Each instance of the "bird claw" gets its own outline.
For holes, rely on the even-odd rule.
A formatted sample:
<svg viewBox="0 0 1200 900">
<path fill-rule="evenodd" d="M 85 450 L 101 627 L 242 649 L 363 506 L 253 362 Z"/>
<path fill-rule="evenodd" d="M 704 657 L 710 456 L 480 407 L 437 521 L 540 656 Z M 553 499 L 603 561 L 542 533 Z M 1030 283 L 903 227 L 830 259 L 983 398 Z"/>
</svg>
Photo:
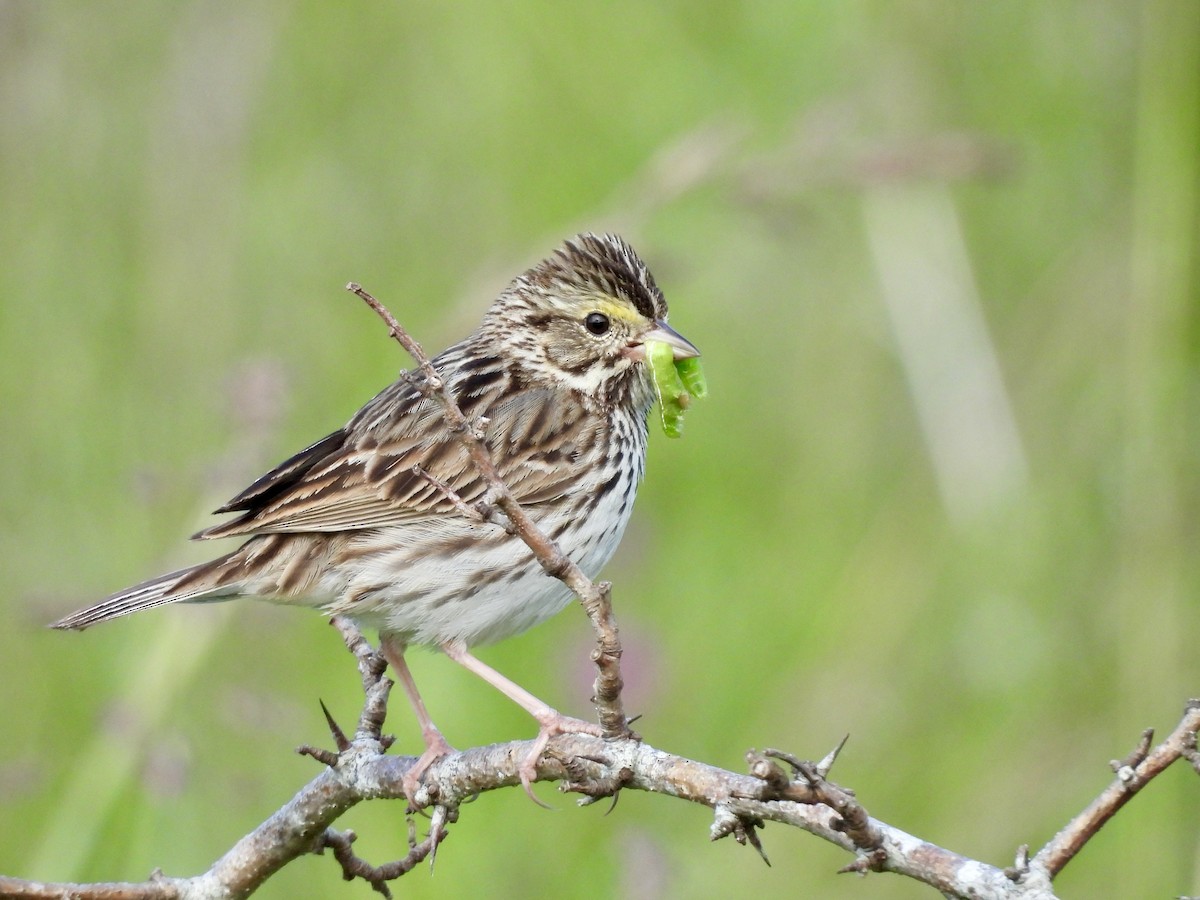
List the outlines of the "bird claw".
<svg viewBox="0 0 1200 900">
<path fill-rule="evenodd" d="M 563 715 L 550 709 L 547 713 L 536 716 L 540 726 L 538 734 L 531 749 L 517 769 L 524 791 L 535 804 L 547 809 L 554 808 L 537 798 L 532 789 L 532 784 L 537 776 L 537 765 L 552 738 L 558 735 L 576 733 L 602 737 L 603 733 L 599 725 L 576 718 Z"/>
<path fill-rule="evenodd" d="M 426 749 L 404 776 L 401 782 L 401 786 L 410 807 L 414 811 L 419 808 L 416 799 L 416 792 L 422 786 L 423 776 L 430 766 L 444 757 L 457 752 L 444 738 L 438 730 L 434 729 L 425 734 Z"/>
</svg>

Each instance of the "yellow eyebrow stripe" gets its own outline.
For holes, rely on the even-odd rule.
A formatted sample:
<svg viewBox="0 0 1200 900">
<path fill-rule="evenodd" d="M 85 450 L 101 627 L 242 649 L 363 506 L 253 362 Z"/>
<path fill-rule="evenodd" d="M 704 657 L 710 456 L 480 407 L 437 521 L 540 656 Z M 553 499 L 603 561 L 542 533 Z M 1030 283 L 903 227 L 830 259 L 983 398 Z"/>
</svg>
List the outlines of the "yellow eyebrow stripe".
<svg viewBox="0 0 1200 900">
<path fill-rule="evenodd" d="M 601 295 L 594 298 L 587 311 L 598 311 L 608 315 L 611 319 L 620 320 L 632 324 L 639 324 L 645 321 L 644 317 L 628 305 L 606 296 Z"/>
</svg>

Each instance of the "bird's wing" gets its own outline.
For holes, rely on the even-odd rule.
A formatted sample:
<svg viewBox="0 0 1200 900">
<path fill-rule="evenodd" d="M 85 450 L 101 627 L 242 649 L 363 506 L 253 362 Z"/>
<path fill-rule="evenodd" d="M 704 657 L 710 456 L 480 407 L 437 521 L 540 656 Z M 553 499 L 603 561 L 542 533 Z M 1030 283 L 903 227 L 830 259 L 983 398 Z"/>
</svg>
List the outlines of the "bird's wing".
<svg viewBox="0 0 1200 900">
<path fill-rule="evenodd" d="M 423 396 L 411 380 L 401 379 L 368 403 L 344 429 L 334 432 L 277 466 L 217 511 L 241 513 L 237 517 L 198 533 L 197 539 L 264 533 L 349 531 L 399 524 L 431 516 L 459 515 L 445 487 L 469 504 L 482 498 L 487 490 L 463 446 L 444 426 L 440 405 Z M 564 495 L 592 459 L 588 449 L 595 446 L 607 424 L 602 417 L 589 416 L 578 402 L 560 393 L 538 388 L 512 389 L 508 378 L 482 378 L 467 372 L 450 384 L 468 418 L 488 417 L 485 436 L 499 473 L 520 503 L 530 505 L 548 502 Z M 414 466 L 446 486 L 442 488 L 415 470 Z"/>
</svg>

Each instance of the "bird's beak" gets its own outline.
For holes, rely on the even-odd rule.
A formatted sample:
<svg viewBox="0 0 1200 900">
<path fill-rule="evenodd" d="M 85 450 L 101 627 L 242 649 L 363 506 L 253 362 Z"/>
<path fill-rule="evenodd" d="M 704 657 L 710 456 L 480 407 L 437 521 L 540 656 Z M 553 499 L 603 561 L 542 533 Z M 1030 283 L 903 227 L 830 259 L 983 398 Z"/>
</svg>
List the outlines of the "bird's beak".
<svg viewBox="0 0 1200 900">
<path fill-rule="evenodd" d="M 654 328 L 641 335 L 637 342 L 628 348 L 629 355 L 636 359 L 645 359 L 644 344 L 651 341 L 661 342 L 671 346 L 673 353 L 673 357 L 676 361 L 701 356 L 700 351 L 689 341 L 673 329 L 664 320 L 656 320 Z"/>
</svg>

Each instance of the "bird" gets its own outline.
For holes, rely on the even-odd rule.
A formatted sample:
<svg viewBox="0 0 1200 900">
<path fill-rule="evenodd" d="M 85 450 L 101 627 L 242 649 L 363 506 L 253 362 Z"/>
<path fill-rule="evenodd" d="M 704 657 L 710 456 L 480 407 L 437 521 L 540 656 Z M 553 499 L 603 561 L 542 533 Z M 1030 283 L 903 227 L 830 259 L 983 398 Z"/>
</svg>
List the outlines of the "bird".
<svg viewBox="0 0 1200 900">
<path fill-rule="evenodd" d="M 404 371 L 341 427 L 281 462 L 214 512 L 231 517 L 192 536 L 196 539 L 241 538 L 240 546 L 209 561 L 151 578 L 52 623 L 52 629 L 78 630 L 122 616 L 176 602 L 198 603 L 247 597 L 315 609 L 379 631 L 381 651 L 405 690 L 421 730 L 425 750 L 404 777 L 403 787 L 411 803 L 429 766 L 453 750 L 431 719 L 404 658 L 409 646 L 435 647 L 525 708 L 539 724 L 538 737 L 518 773 L 529 796 L 537 762 L 553 734 L 600 734 L 597 724 L 565 716 L 474 656 L 470 650 L 523 632 L 561 611 L 573 598 L 566 586 L 545 573 L 529 548 L 503 522 L 465 515 L 472 505 L 488 503 L 488 488 L 460 441 L 451 433 L 420 369 Z M 492 303 L 475 331 L 431 360 L 434 369 L 469 421 L 475 422 L 499 474 L 534 522 L 592 579 L 612 557 L 626 528 L 645 468 L 649 413 L 656 396 L 645 345 L 662 341 L 677 360 L 699 357 L 698 349 L 669 325 L 667 302 L 645 263 L 625 240 L 614 234 L 581 233 L 511 281 Z"/>
</svg>

